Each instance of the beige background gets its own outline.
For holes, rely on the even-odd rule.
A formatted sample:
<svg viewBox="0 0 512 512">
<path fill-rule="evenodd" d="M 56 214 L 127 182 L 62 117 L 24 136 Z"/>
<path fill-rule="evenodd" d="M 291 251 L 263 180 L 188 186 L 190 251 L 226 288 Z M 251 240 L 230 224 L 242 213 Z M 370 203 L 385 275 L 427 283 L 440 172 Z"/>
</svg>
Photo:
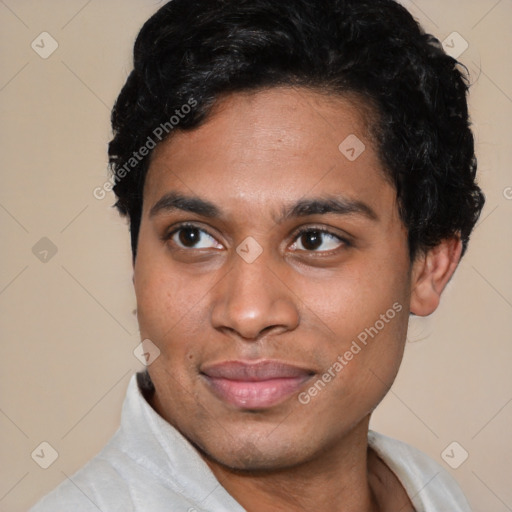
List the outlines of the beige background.
<svg viewBox="0 0 512 512">
<path fill-rule="evenodd" d="M 3 248 L 0 267 L 1 353 L 0 431 L 1 435 L 0 511 L 21 512 L 84 464 L 102 447 L 118 426 L 120 408 L 130 374 L 141 367 L 131 352 L 139 342 L 131 283 L 129 239 L 125 224 L 111 207 L 113 196 L 97 201 L 91 191 L 104 183 L 106 175 L 106 146 L 110 138 L 109 111 L 129 71 L 132 42 L 142 22 L 163 3 L 149 0 L 4 0 L 0 1 L 1 73 L 0 84 L 2 185 L 0 189 L 0 218 Z M 474 72 L 471 105 L 477 140 L 481 182 L 488 201 L 467 253 L 443 300 L 442 307 L 433 317 L 413 322 L 402 368 L 396 383 L 374 416 L 372 428 L 418 446 L 451 472 L 460 483 L 476 511 L 512 511 L 511 461 L 512 399 L 511 359 L 512 351 L 512 228 L 512 156 L 511 152 L 512 82 L 510 63 L 512 4 L 511 0 L 409 0 L 403 2 L 441 41 L 455 30 L 470 44 L 460 59 Z M 456 471 L 447 466 L 440 453 L 455 440 L 470 454 Z M 45 440 L 58 452 L 58 459 L 45 471 L 35 463 L 30 454 Z M 43 60 L 30 46 L 42 31 L 48 31 L 60 46 L 51 56 Z M 44 263 L 32 253 L 33 246 L 45 236 L 58 248 Z M 458 459 L 462 449 L 456 448 L 453 458 Z"/>
</svg>

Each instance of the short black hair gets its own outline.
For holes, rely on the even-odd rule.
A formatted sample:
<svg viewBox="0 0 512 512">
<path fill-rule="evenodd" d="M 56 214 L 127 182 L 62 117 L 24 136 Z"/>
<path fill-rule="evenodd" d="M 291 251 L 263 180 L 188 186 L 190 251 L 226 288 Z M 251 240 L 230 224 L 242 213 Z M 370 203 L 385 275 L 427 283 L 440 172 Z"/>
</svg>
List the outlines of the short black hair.
<svg viewBox="0 0 512 512">
<path fill-rule="evenodd" d="M 143 189 L 152 149 L 176 130 L 192 130 L 206 120 L 213 106 L 220 97 L 232 93 L 282 86 L 305 87 L 335 95 L 356 95 L 375 110 L 371 122 L 377 150 L 387 176 L 396 189 L 400 216 L 407 229 L 410 257 L 435 246 L 444 239 L 460 236 L 465 253 L 470 234 L 484 205 L 484 197 L 475 180 L 477 167 L 466 99 L 469 83 L 465 68 L 444 52 L 438 40 L 425 32 L 404 7 L 392 0 L 170 0 L 143 25 L 134 45 L 134 66 L 112 110 L 113 138 L 109 145 L 109 160 L 119 212 L 129 218 L 133 256 L 135 260 L 142 209 Z"/>
</svg>

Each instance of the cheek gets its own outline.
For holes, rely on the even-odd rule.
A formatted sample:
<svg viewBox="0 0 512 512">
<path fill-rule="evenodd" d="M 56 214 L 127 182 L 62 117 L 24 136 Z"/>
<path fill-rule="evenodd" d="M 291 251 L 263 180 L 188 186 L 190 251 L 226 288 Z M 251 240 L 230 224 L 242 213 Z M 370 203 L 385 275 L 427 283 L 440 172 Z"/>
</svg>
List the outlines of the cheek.
<svg viewBox="0 0 512 512">
<path fill-rule="evenodd" d="M 181 323 L 186 322 L 187 318 L 194 309 L 194 305 L 199 302 L 192 280 L 186 279 L 183 273 L 172 271 L 171 265 L 160 251 L 143 250 L 138 254 L 134 272 L 134 284 L 137 303 L 137 312 L 141 335 L 151 339 L 164 339 Z"/>
<path fill-rule="evenodd" d="M 372 410 L 381 400 L 394 380 L 402 358 L 408 322 L 408 294 L 407 281 L 403 275 L 402 261 L 388 262 L 378 258 L 378 263 L 372 266 L 368 261 L 345 267 L 337 277 L 309 287 L 308 310 L 329 327 L 331 342 L 324 346 L 329 355 L 324 360 L 326 372 L 337 375 L 326 387 L 330 390 L 316 403 L 319 408 L 328 407 L 329 402 L 340 404 L 339 414 L 344 415 L 347 407 L 355 409 L 362 415 Z M 325 379 L 331 380 L 328 374 Z"/>
<path fill-rule="evenodd" d="M 407 324 L 407 313 L 403 310 L 398 313 L 383 326 L 375 321 L 360 330 L 358 335 L 340 340 L 335 349 L 331 351 L 330 361 L 316 381 L 298 397 L 301 404 L 305 404 L 305 410 L 311 407 L 312 417 L 322 417 L 333 431 L 342 424 L 348 429 L 350 422 L 357 421 L 371 413 L 384 397 L 395 378 L 399 368 L 403 353 L 403 341 Z M 325 385 L 317 381 L 323 379 L 329 381 Z"/>
<path fill-rule="evenodd" d="M 407 283 L 403 276 L 403 272 L 389 267 L 385 268 L 380 264 L 372 266 L 364 261 L 351 263 L 323 279 L 297 279 L 291 286 L 295 295 L 305 307 L 306 318 L 309 314 L 313 322 L 327 327 L 330 333 L 343 340 L 351 339 L 380 320 L 381 315 L 386 315 L 385 321 L 391 318 L 390 323 L 395 324 L 397 312 L 392 305 L 396 303 L 400 309 L 405 309 L 404 305 L 408 303 L 408 294 Z M 385 330 L 389 330 L 387 322 Z"/>
<path fill-rule="evenodd" d="M 141 339 L 150 339 L 160 349 L 162 357 L 157 361 L 173 368 L 182 361 L 193 364 L 198 357 L 208 332 L 209 311 L 208 292 L 218 280 L 210 276 L 192 276 L 172 267 L 168 260 L 162 263 L 146 257 L 146 254 L 139 254 L 134 274 L 135 290 L 137 301 L 137 313 Z"/>
</svg>

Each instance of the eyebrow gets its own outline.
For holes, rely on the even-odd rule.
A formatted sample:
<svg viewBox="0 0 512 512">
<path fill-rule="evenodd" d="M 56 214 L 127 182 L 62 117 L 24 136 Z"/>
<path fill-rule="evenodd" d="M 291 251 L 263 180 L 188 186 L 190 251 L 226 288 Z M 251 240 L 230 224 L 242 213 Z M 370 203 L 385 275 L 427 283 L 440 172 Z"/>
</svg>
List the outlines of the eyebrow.
<svg viewBox="0 0 512 512">
<path fill-rule="evenodd" d="M 367 204 L 361 201 L 339 196 L 329 197 L 312 198 L 302 199 L 291 205 L 282 209 L 280 218 L 278 222 L 294 217 L 303 217 L 313 215 L 319 215 L 331 213 L 342 215 L 360 215 L 372 221 L 378 221 L 379 218 L 375 211 Z"/>
<path fill-rule="evenodd" d="M 326 197 L 302 199 L 288 206 L 284 206 L 279 217 L 276 221 L 279 223 L 291 218 L 332 213 L 340 215 L 360 215 L 374 221 L 378 221 L 379 217 L 371 207 L 362 201 L 337 196 L 335 197 Z M 170 213 L 176 210 L 185 211 L 209 218 L 218 218 L 222 217 L 222 213 L 221 209 L 211 202 L 196 196 L 186 196 L 180 193 L 174 192 L 169 192 L 160 198 L 150 210 L 149 215 L 151 217 L 161 213 Z"/>
<path fill-rule="evenodd" d="M 190 196 L 186 196 L 176 192 L 170 192 L 161 197 L 154 205 L 149 212 L 149 217 L 152 217 L 162 212 L 169 213 L 176 210 L 184 211 L 197 214 L 201 216 L 212 218 L 220 217 L 221 215 L 220 209 L 212 203 L 198 197 Z"/>
</svg>

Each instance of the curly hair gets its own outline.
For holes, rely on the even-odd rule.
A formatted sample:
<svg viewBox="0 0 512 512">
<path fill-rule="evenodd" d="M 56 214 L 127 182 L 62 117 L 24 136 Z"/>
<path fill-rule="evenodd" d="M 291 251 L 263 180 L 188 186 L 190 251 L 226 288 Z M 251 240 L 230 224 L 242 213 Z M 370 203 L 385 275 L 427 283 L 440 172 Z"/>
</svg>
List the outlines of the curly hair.
<svg viewBox="0 0 512 512">
<path fill-rule="evenodd" d="M 192 130 L 204 122 L 216 101 L 224 94 L 282 86 L 305 87 L 335 95 L 356 94 L 376 110 L 371 129 L 386 176 L 396 189 L 400 216 L 407 230 L 410 257 L 437 245 L 442 239 L 461 237 L 464 253 L 472 230 L 484 205 L 484 197 L 475 180 L 477 167 L 466 99 L 469 83 L 465 70 L 456 60 L 446 54 L 436 37 L 426 33 L 405 8 L 392 0 L 171 0 L 144 24 L 134 44 L 134 66 L 112 110 L 113 138 L 109 145 L 109 159 L 118 211 L 129 218 L 133 256 L 135 260 L 142 209 L 144 179 L 148 169 L 151 150 L 136 152 L 144 147 L 151 148 L 173 134 L 172 129 Z"/>
</svg>

